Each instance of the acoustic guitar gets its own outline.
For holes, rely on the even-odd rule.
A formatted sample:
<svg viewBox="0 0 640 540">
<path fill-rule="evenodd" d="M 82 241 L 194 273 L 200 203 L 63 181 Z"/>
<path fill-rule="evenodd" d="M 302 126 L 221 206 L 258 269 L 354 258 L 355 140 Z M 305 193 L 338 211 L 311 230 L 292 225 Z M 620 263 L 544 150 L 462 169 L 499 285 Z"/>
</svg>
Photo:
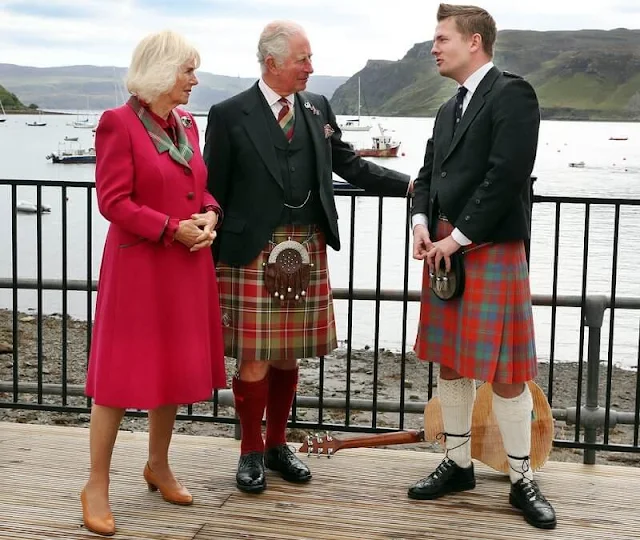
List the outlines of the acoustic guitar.
<svg viewBox="0 0 640 540">
<path fill-rule="evenodd" d="M 335 437 L 329 434 L 323 435 L 309 436 L 297 452 L 313 455 L 324 456 L 329 458 L 341 449 L 372 447 L 428 441 L 434 442 L 439 441 L 444 430 L 439 399 L 435 396 L 426 404 L 424 414 L 424 430 L 409 430 L 391 433 L 347 438 Z M 492 410 L 492 389 L 490 383 L 484 383 L 478 388 L 473 410 L 471 434 L 471 456 L 496 470 L 508 474 L 509 467 L 499 428 Z M 544 393 L 535 382 L 529 380 L 528 384 L 533 400 L 533 407 L 531 423 L 531 448 L 530 459 L 532 469 L 537 470 L 545 464 L 551 451 L 554 431 L 552 412 Z"/>
</svg>

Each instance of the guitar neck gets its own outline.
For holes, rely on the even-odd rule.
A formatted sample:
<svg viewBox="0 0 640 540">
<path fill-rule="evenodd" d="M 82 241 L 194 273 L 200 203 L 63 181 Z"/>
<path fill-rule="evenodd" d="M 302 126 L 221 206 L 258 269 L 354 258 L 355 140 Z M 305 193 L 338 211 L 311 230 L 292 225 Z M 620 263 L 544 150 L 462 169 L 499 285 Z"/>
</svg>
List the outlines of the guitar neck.
<svg viewBox="0 0 640 540">
<path fill-rule="evenodd" d="M 352 448 L 365 448 L 399 444 L 405 444 L 419 442 L 424 440 L 424 430 L 407 430 L 401 432 L 391 433 L 369 436 L 350 438 L 352 439 L 341 439 L 336 450 Z"/>
</svg>

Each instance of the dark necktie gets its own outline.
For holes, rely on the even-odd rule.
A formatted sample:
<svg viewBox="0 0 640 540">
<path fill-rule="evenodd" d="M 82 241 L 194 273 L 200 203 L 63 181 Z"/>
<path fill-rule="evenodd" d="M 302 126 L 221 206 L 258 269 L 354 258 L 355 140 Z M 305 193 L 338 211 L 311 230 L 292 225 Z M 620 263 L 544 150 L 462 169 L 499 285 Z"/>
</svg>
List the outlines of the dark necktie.
<svg viewBox="0 0 640 540">
<path fill-rule="evenodd" d="M 281 127 L 282 128 L 287 139 L 290 142 L 293 136 L 294 126 L 294 115 L 293 110 L 290 106 L 288 100 L 285 98 L 281 98 L 279 101 L 282 107 L 278 115 L 278 122 Z"/>
<path fill-rule="evenodd" d="M 468 91 L 467 87 L 460 86 L 457 93 L 455 102 L 454 121 L 454 132 L 457 127 L 462 117 L 463 111 L 463 102 L 464 98 Z"/>
</svg>

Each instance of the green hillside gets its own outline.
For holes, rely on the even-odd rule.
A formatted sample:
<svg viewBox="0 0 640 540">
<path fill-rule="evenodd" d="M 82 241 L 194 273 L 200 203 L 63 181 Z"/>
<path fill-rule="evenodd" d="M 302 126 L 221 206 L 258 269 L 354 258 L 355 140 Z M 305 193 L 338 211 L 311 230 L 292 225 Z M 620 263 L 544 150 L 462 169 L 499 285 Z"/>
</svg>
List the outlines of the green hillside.
<svg viewBox="0 0 640 540">
<path fill-rule="evenodd" d="M 617 29 L 609 31 L 594 30 L 542 32 L 507 30 L 498 33 L 494 62 L 501 69 L 517 73 L 529 80 L 537 91 L 544 118 L 628 120 L 640 120 L 640 30 Z M 357 105 L 357 77 L 361 78 L 361 98 L 363 105 L 363 114 L 396 116 L 433 116 L 442 102 L 453 94 L 456 83 L 437 74 L 430 50 L 432 45 L 430 41 L 414 45 L 401 60 L 394 62 L 372 60 L 358 73 L 336 90 L 331 101 L 336 114 L 355 114 Z"/>
</svg>

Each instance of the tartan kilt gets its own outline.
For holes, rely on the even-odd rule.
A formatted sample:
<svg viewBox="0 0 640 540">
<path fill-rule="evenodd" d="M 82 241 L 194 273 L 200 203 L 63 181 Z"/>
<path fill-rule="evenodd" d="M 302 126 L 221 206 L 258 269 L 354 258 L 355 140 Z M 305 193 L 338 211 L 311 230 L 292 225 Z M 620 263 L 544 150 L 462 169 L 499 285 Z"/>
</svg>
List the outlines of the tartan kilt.
<svg viewBox="0 0 640 540">
<path fill-rule="evenodd" d="M 429 272 L 425 261 L 423 276 L 419 327 L 414 350 L 419 359 L 439 363 L 454 370 L 464 377 L 490 382 L 507 383 L 517 383 L 532 380 L 537 372 L 537 364 L 529 278 L 523 241 L 490 244 L 464 255 L 465 275 L 465 288 L 462 296 L 454 300 L 444 301 L 437 298 L 430 289 Z M 439 220 L 435 239 L 444 238 L 452 232 L 453 226 L 448 222 Z"/>
<path fill-rule="evenodd" d="M 225 355 L 236 359 L 250 361 L 286 360 L 323 356 L 337 348 L 337 343 L 332 295 L 329 278 L 325 235 L 316 225 L 287 225 L 276 228 L 271 241 L 252 262 L 245 266 L 239 267 L 219 263 L 216 268 L 218 281 L 225 348 Z M 309 287 L 303 300 L 289 302 L 272 297 L 265 288 L 263 263 L 267 263 L 270 252 L 274 245 L 289 238 L 306 246 L 312 264 Z"/>
</svg>

